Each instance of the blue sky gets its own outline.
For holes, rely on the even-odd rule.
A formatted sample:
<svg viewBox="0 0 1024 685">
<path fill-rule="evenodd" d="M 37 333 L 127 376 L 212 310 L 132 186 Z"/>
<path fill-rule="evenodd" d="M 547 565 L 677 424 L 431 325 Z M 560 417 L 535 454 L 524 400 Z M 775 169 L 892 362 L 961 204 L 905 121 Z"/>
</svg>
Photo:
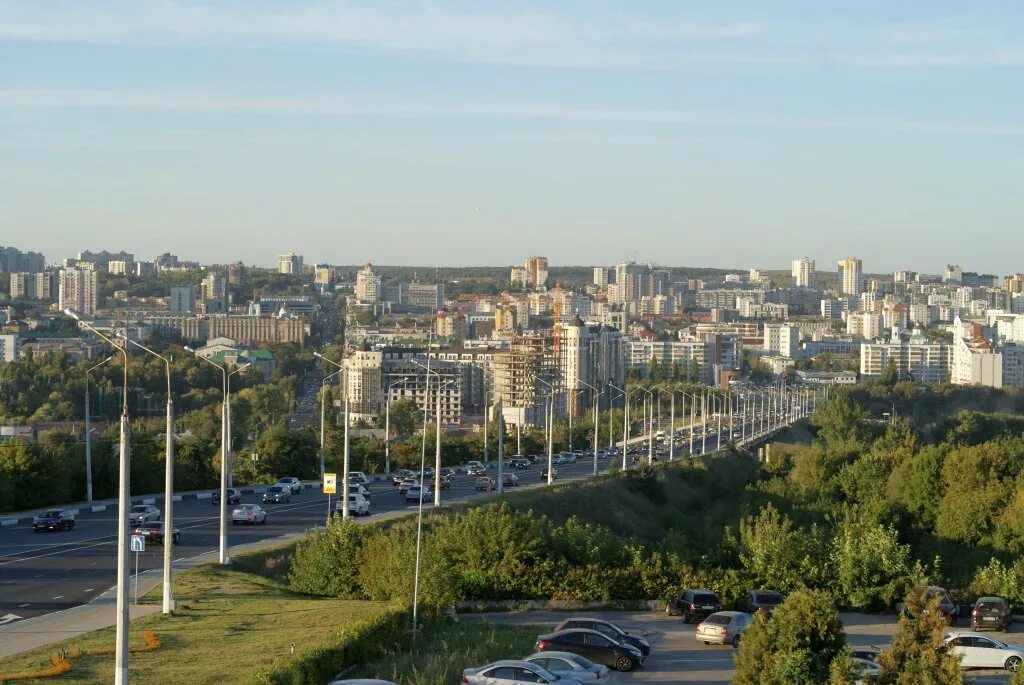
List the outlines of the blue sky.
<svg viewBox="0 0 1024 685">
<path fill-rule="evenodd" d="M 129 249 L 145 259 L 167 250 L 192 259 L 271 264 L 279 252 L 299 251 L 310 261 L 431 265 L 517 263 L 530 254 L 547 254 L 553 264 L 601 264 L 633 258 L 673 265 L 785 268 L 794 256 L 811 255 L 823 270 L 850 253 L 861 257 L 870 273 L 906 268 L 934 273 L 951 260 L 972 271 L 1021 271 L 1024 159 L 1024 9 L 1019 3 L 951 2 L 575 2 L 255 2 L 55 2 L 0 0 L 0 242 L 60 257 L 84 249 Z"/>
</svg>

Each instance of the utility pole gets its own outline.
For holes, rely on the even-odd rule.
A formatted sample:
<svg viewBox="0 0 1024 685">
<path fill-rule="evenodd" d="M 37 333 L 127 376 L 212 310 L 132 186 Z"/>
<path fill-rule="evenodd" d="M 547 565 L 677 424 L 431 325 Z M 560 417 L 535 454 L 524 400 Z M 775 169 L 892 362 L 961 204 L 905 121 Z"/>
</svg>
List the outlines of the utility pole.
<svg viewBox="0 0 1024 685">
<path fill-rule="evenodd" d="M 502 406 L 502 399 L 499 395 L 498 402 L 498 465 L 497 490 L 500 495 L 503 491 L 503 476 L 504 446 L 503 438 L 504 432 L 504 426 Z"/>
</svg>

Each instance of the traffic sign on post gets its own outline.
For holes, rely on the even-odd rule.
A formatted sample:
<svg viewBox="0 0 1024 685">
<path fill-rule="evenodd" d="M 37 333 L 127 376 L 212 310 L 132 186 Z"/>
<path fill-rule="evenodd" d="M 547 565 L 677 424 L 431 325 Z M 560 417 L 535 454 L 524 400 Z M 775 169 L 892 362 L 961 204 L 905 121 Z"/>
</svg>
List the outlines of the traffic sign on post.
<svg viewBox="0 0 1024 685">
<path fill-rule="evenodd" d="M 336 473 L 324 473 L 323 490 L 324 494 L 336 494 L 337 475 Z"/>
<path fill-rule="evenodd" d="M 131 552 L 145 552 L 145 537 L 141 535 L 131 535 Z"/>
</svg>

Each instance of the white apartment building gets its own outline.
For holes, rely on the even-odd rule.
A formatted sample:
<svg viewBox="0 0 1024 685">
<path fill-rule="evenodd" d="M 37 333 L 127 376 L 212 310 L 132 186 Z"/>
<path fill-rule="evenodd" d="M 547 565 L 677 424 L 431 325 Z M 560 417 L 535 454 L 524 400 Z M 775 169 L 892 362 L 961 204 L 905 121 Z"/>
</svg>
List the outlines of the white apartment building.
<svg viewBox="0 0 1024 685">
<path fill-rule="evenodd" d="M 374 269 L 371 263 L 366 263 L 362 269 L 357 272 L 356 279 L 355 296 L 360 302 L 371 303 L 378 303 L 382 301 L 383 290 L 381 277 Z"/>
<path fill-rule="evenodd" d="M 881 336 L 883 329 L 883 321 L 882 316 L 877 314 L 864 312 L 858 313 L 851 312 L 847 316 L 847 326 L 846 330 L 849 335 L 865 339 L 874 339 Z"/>
<path fill-rule="evenodd" d="M 59 279 L 59 293 L 58 297 L 59 307 L 62 310 L 70 308 L 83 316 L 91 316 L 95 314 L 98 304 L 98 289 L 96 272 L 90 268 L 61 269 Z"/>
<path fill-rule="evenodd" d="M 742 342 L 740 337 L 736 335 L 708 334 L 702 338 L 689 338 L 685 340 L 667 341 L 642 341 L 626 340 L 625 345 L 625 357 L 627 369 L 635 369 L 646 375 L 653 359 L 667 373 L 677 369 L 681 373 L 702 383 L 711 385 L 716 383 L 722 370 L 737 369 L 742 356 Z"/>
<path fill-rule="evenodd" d="M 577 316 L 572 323 L 562 327 L 559 334 L 561 375 L 564 387 L 570 391 L 569 408 L 575 413 L 593 405 L 593 390 L 587 385 L 603 390 L 608 382 L 623 388 L 625 373 L 624 349 L 622 336 L 618 329 L 599 325 L 586 325 Z M 601 404 L 606 407 L 608 396 L 601 396 Z"/>
<path fill-rule="evenodd" d="M 534 256 L 526 259 L 524 267 L 527 273 L 527 286 L 535 289 L 540 288 L 545 286 L 548 278 L 548 258 L 540 256 Z"/>
<path fill-rule="evenodd" d="M 529 285 L 529 272 L 524 267 L 513 267 L 511 270 L 510 281 L 512 285 L 523 288 L 527 288 Z"/>
<path fill-rule="evenodd" d="M 1024 385 L 1024 344 L 1009 342 L 996 346 L 988 339 L 981 337 L 970 339 L 957 336 L 954 343 L 953 352 L 951 382 L 960 385 L 980 385 L 996 388 Z"/>
<path fill-rule="evenodd" d="M 891 360 L 900 379 L 908 379 L 927 384 L 945 383 L 950 374 L 952 351 L 950 346 L 943 343 L 929 343 L 921 336 L 914 335 L 909 342 L 875 342 L 862 344 L 860 348 L 861 357 L 860 374 L 863 379 L 878 379 L 886 372 Z"/>
<path fill-rule="evenodd" d="M 908 309 L 905 305 L 896 303 L 897 304 L 885 304 L 882 308 L 883 326 L 887 329 L 892 329 L 896 328 L 905 329 L 908 327 Z"/>
<path fill-rule="evenodd" d="M 593 272 L 593 283 L 600 289 L 604 289 L 608 287 L 609 283 L 609 275 L 610 269 L 607 267 L 594 267 Z"/>
<path fill-rule="evenodd" d="M 938 308 L 922 303 L 909 305 L 909 323 L 914 326 L 923 328 L 927 328 L 937 321 Z"/>
<path fill-rule="evenodd" d="M 350 417 L 352 421 L 373 419 L 379 414 L 381 406 L 381 387 L 383 354 L 379 351 L 358 350 L 343 360 L 345 372 L 341 374 L 345 384 L 345 394 L 349 402 Z"/>
<path fill-rule="evenodd" d="M 20 358 L 20 339 L 18 334 L 0 334 L 0 363 L 16 361 Z"/>
<path fill-rule="evenodd" d="M 838 261 L 839 277 L 839 282 L 841 293 L 849 295 L 859 295 L 863 289 L 863 281 L 862 264 L 861 260 L 855 257 L 849 257 Z"/>
<path fill-rule="evenodd" d="M 795 287 L 812 287 L 815 269 L 815 264 L 814 260 L 807 257 L 802 257 L 792 261 L 791 271 Z"/>
<path fill-rule="evenodd" d="M 796 358 L 799 348 L 801 332 L 799 327 L 787 324 L 774 324 L 766 323 L 764 327 L 763 348 L 768 354 L 789 358 Z"/>
<path fill-rule="evenodd" d="M 278 272 L 282 274 L 297 275 L 302 275 L 304 267 L 304 260 L 302 255 L 295 253 L 288 253 L 279 255 Z"/>
<path fill-rule="evenodd" d="M 124 275 L 132 273 L 134 266 L 134 262 L 131 262 L 123 260 L 112 260 L 108 262 L 108 272 L 112 275 Z"/>
</svg>

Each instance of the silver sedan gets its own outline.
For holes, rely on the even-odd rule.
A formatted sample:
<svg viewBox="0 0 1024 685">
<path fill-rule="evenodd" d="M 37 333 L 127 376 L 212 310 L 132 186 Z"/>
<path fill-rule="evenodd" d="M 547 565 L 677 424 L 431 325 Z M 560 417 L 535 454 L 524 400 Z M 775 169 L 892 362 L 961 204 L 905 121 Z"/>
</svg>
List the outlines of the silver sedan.
<svg viewBox="0 0 1024 685">
<path fill-rule="evenodd" d="M 559 685 L 582 685 L 579 680 L 568 678 L 562 678 L 531 662 L 520 660 L 504 660 L 494 662 L 483 667 L 464 669 L 462 683 L 470 685 L 519 685 L 523 683 L 559 683 Z"/>
<path fill-rule="evenodd" d="M 252 524 L 265 524 L 267 515 L 265 510 L 257 504 L 243 504 L 232 510 L 232 523 L 236 525 L 241 523 Z"/>
<path fill-rule="evenodd" d="M 549 651 L 535 653 L 524 658 L 524 660 L 537 665 L 562 679 L 578 680 L 583 683 L 605 683 L 610 677 L 610 670 L 606 666 L 594 663 L 582 656 L 567 652 Z"/>
</svg>

